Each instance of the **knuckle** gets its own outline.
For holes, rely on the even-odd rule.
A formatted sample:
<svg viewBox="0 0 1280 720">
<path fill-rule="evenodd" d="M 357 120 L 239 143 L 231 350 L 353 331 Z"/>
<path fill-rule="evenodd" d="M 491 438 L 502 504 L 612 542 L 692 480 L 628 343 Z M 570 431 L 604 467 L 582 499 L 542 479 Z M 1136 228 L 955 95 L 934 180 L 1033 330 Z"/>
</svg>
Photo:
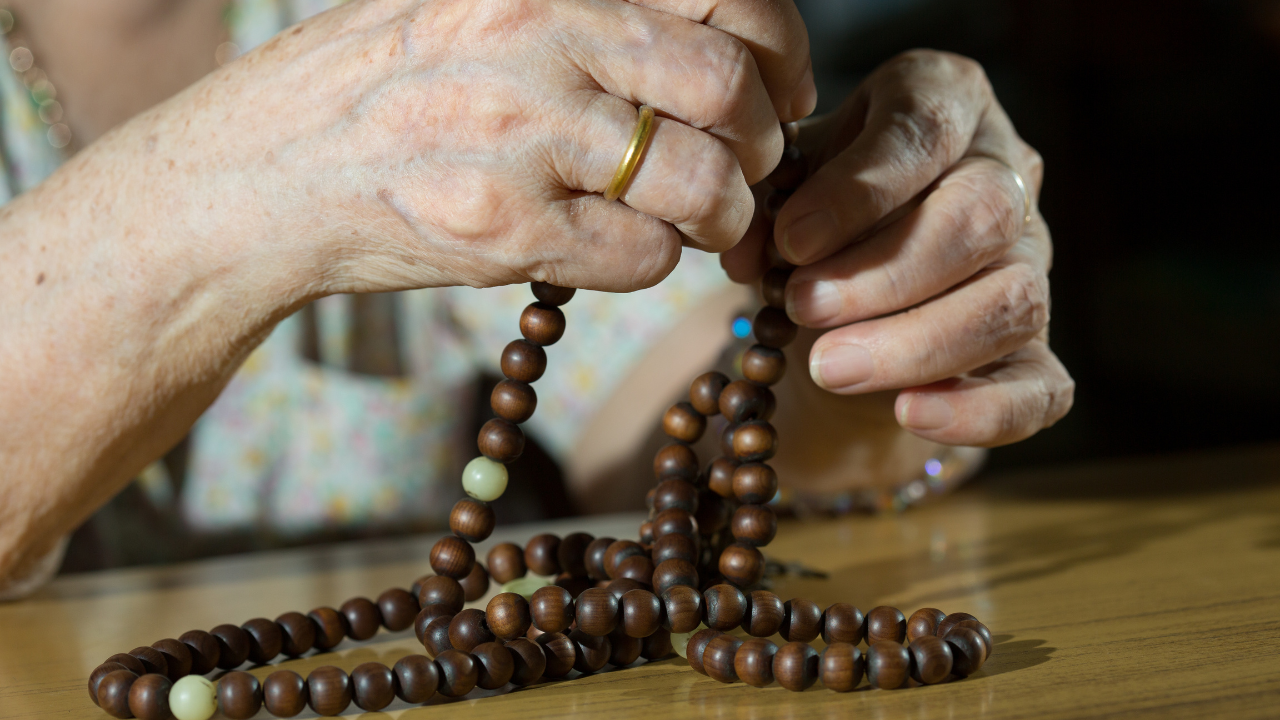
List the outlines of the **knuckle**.
<svg viewBox="0 0 1280 720">
<path fill-rule="evenodd" d="M 703 115 L 695 121 L 698 126 L 704 127 L 724 125 L 739 115 L 747 101 L 752 75 L 748 70 L 754 66 L 754 59 L 746 45 L 733 37 L 723 33 L 715 33 L 712 40 L 704 45 L 705 72 L 701 74 L 703 78 Z"/>
<path fill-rule="evenodd" d="M 962 148 L 959 128 L 956 119 L 961 113 L 954 100 L 920 93 L 912 93 L 905 97 L 900 108 L 893 113 L 893 125 L 904 145 L 919 157 L 955 157 Z"/>
<path fill-rule="evenodd" d="M 975 178 L 954 178 L 951 187 L 955 199 L 943 206 L 940 221 L 941 227 L 955 243 L 952 249 L 956 261 L 973 266 L 981 267 L 997 259 L 1016 243 L 1022 228 L 1022 197 L 1010 195 L 1003 183 L 980 181 Z"/>
<path fill-rule="evenodd" d="M 732 214 L 743 215 L 737 205 L 734 191 L 740 183 L 738 179 L 741 175 L 736 158 L 728 148 L 708 137 L 698 162 L 688 164 L 689 174 L 682 185 L 685 191 L 675 201 L 670 219 L 675 225 L 693 228 L 703 228 L 712 226 L 719 220 Z M 748 222 L 750 213 L 746 213 Z"/>
<path fill-rule="evenodd" d="M 988 315 L 987 335 L 999 346 L 1011 341 L 1025 341 L 1040 332 L 1049 322 L 1050 308 L 1048 277 L 1025 264 L 1015 264 L 1004 268 L 1005 280 L 1000 292 L 995 299 L 995 305 Z"/>
</svg>

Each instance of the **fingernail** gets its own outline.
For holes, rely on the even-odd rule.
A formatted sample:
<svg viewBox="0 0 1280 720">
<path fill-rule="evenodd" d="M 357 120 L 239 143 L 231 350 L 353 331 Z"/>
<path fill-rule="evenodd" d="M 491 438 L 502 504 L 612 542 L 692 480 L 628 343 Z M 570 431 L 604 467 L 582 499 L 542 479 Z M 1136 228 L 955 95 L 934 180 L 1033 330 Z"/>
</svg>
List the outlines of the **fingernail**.
<svg viewBox="0 0 1280 720">
<path fill-rule="evenodd" d="M 801 81 L 800 86 L 791 101 L 789 122 L 802 119 L 810 115 L 816 107 L 818 98 L 818 92 L 816 87 L 812 65 L 810 65 Z"/>
<path fill-rule="evenodd" d="M 954 415 L 951 406 L 941 397 L 928 394 L 918 394 L 911 397 L 904 405 L 899 420 L 901 425 L 908 429 L 921 430 L 936 430 L 947 426 L 953 421 Z"/>
<path fill-rule="evenodd" d="M 816 326 L 835 318 L 841 313 L 842 299 L 834 283 L 827 281 L 807 281 L 788 288 L 786 295 L 786 310 L 789 317 L 797 324 L 807 326 Z"/>
<path fill-rule="evenodd" d="M 820 350 L 812 359 L 810 365 L 811 376 L 818 385 L 827 389 L 842 389 L 862 383 L 870 379 L 874 372 L 874 364 L 871 354 L 865 347 L 858 345 L 833 345 Z"/>
<path fill-rule="evenodd" d="M 783 248 L 786 256 L 792 263 L 801 264 L 820 252 L 822 248 L 834 242 L 839 231 L 834 214 L 828 210 L 819 210 L 803 216 L 789 224 L 783 231 Z"/>
</svg>

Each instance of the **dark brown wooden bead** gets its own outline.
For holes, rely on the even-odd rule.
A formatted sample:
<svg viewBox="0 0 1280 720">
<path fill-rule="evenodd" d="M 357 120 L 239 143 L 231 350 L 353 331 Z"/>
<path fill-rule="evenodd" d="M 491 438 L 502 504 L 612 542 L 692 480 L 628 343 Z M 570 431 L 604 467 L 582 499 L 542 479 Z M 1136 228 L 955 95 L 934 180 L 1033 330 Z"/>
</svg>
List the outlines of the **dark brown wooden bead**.
<svg viewBox="0 0 1280 720">
<path fill-rule="evenodd" d="M 776 644 L 766 639 L 757 637 L 746 640 L 738 649 L 734 661 L 734 667 L 737 677 L 747 684 L 759 688 L 766 687 L 774 681 L 773 665 L 774 657 L 778 648 Z"/>
<path fill-rule="evenodd" d="M 657 660 L 670 656 L 674 651 L 670 632 L 664 628 L 660 628 L 648 637 L 641 639 L 641 645 L 640 656 L 648 660 Z"/>
<path fill-rule="evenodd" d="M 532 621 L 528 601 L 518 593 L 504 592 L 496 595 L 489 601 L 485 614 L 489 629 L 498 638 L 508 641 L 526 635 Z"/>
<path fill-rule="evenodd" d="M 785 617 L 778 631 L 785 640 L 796 642 L 810 642 L 819 636 L 824 626 L 821 608 L 812 601 L 802 598 L 793 598 L 784 604 Z"/>
<path fill-rule="evenodd" d="M 661 618 L 662 626 L 669 631 L 679 633 L 685 633 L 692 632 L 703 620 L 703 594 L 692 587 L 675 586 L 665 590 L 660 596 L 663 607 Z"/>
<path fill-rule="evenodd" d="M 654 541 L 653 528 L 653 521 L 647 521 L 642 523 L 639 529 L 639 540 L 642 545 L 647 546 L 651 546 Z"/>
<path fill-rule="evenodd" d="M 605 566 L 606 551 L 616 540 L 610 537 L 600 537 L 591 541 L 584 552 L 584 561 L 589 579 L 597 582 L 610 580 L 610 576 Z"/>
<path fill-rule="evenodd" d="M 576 597 L 589 588 L 595 585 L 587 577 L 573 577 L 566 573 L 562 573 L 555 577 L 554 584 L 567 590 L 571 596 Z"/>
<path fill-rule="evenodd" d="M 747 504 L 763 505 L 771 501 L 777 492 L 778 484 L 777 474 L 769 465 L 761 463 L 749 463 L 738 466 L 733 475 L 732 482 L 733 492 L 738 501 Z"/>
<path fill-rule="evenodd" d="M 574 643 L 575 655 L 574 668 L 580 672 L 586 674 L 597 672 L 607 664 L 612 652 L 611 642 L 607 636 L 598 636 L 587 633 L 580 629 L 576 629 L 569 634 L 569 639 Z"/>
<path fill-rule="evenodd" d="M 724 498 L 734 498 L 733 483 L 733 477 L 738 465 L 736 459 L 730 457 L 722 456 L 715 459 L 709 466 L 707 472 L 707 483 L 710 490 Z"/>
<path fill-rule="evenodd" d="M 314 647 L 319 651 L 324 651 L 336 646 L 347 636 L 349 628 L 346 618 L 336 610 L 328 607 L 322 607 L 311 610 L 307 616 L 312 620 L 314 628 Z"/>
<path fill-rule="evenodd" d="M 187 646 L 191 656 L 191 662 L 190 673 L 204 675 L 216 668 L 220 657 L 220 651 L 218 640 L 209 633 L 201 630 L 192 630 L 182 634 L 178 639 Z"/>
<path fill-rule="evenodd" d="M 956 627 L 951 629 L 949 633 L 943 638 L 950 648 L 953 660 L 951 671 L 961 677 L 966 677 L 979 670 L 988 654 L 985 641 L 979 633 L 971 628 Z"/>
<path fill-rule="evenodd" d="M 772 509 L 763 505 L 748 504 L 740 507 L 734 513 L 731 524 L 733 536 L 737 542 L 757 547 L 768 545 L 776 537 L 777 525 L 777 518 Z"/>
<path fill-rule="evenodd" d="M 222 713 L 232 720 L 246 720 L 257 714 L 263 703 L 263 691 L 259 680 L 249 672 L 233 671 L 220 678 L 217 683 L 217 700 Z"/>
<path fill-rule="evenodd" d="M 488 593 L 490 582 L 489 574 L 479 561 L 473 563 L 471 572 L 459 582 L 463 590 L 465 601 L 470 602 L 478 600 Z"/>
<path fill-rule="evenodd" d="M 408 655 L 397 661 L 392 669 L 395 679 L 396 695 L 406 702 L 413 704 L 425 703 L 435 694 L 439 681 L 439 668 L 433 660 L 421 655 Z"/>
<path fill-rule="evenodd" d="M 906 637 L 906 619 L 898 609 L 888 606 L 879 606 L 866 613 L 866 634 L 868 643 L 880 641 L 891 641 L 901 644 Z"/>
<path fill-rule="evenodd" d="M 986 653 L 984 656 L 984 660 L 989 657 L 994 648 L 994 641 L 988 628 L 978 620 L 964 620 L 957 624 L 951 629 L 960 628 L 968 628 L 978 632 L 986 644 Z"/>
<path fill-rule="evenodd" d="M 747 602 L 746 610 L 742 624 L 742 629 L 752 636 L 759 637 L 768 637 L 778 632 L 786 616 L 786 610 L 783 601 L 774 593 L 764 590 L 756 590 L 746 594 Z"/>
<path fill-rule="evenodd" d="M 794 340 L 799 329 L 787 316 L 784 310 L 772 307 L 764 307 L 757 314 L 753 323 L 753 331 L 759 344 L 774 348 L 783 348 Z"/>
<path fill-rule="evenodd" d="M 221 669 L 230 669 L 238 667 L 246 661 L 251 651 L 251 638 L 247 631 L 239 627 L 229 624 L 222 624 L 211 629 L 210 633 L 218 642 L 218 654 L 217 667 Z"/>
<path fill-rule="evenodd" d="M 173 684 L 172 680 L 161 674 L 146 674 L 134 681 L 130 687 L 128 698 L 128 708 L 132 716 L 145 720 L 172 720 L 173 716 L 170 712 L 168 697 Z M 224 708 L 223 713 L 233 720 L 249 717 L 244 715 L 236 715 Z"/>
<path fill-rule="evenodd" d="M 730 382 L 729 378 L 721 372 L 713 371 L 699 376 L 692 382 L 689 395 L 690 403 L 695 410 L 705 416 L 713 416 L 720 413 L 719 404 L 721 392 Z"/>
<path fill-rule="evenodd" d="M 479 677 L 479 664 L 471 654 L 452 649 L 443 652 L 434 659 L 440 670 L 440 676 L 437 692 L 447 697 L 462 697 L 472 690 L 477 684 Z"/>
<path fill-rule="evenodd" d="M 495 639 L 487 625 L 485 613 L 479 609 L 467 608 L 454 615 L 450 622 L 449 631 L 450 644 L 453 648 L 462 652 L 470 652 L 473 648 L 482 643 L 491 642 Z"/>
<path fill-rule="evenodd" d="M 476 685 L 481 688 L 491 690 L 500 688 L 506 685 L 514 673 L 515 667 L 511 652 L 501 642 L 488 642 L 476 646 L 471 652 L 477 662 L 478 675 Z"/>
<path fill-rule="evenodd" d="M 644 549 L 639 543 L 629 540 L 617 540 L 607 548 L 604 558 L 604 567 L 610 578 L 616 578 L 618 565 L 628 557 L 646 554 Z"/>
<path fill-rule="evenodd" d="M 119 670 L 130 670 L 123 665 L 117 662 L 108 661 L 103 663 L 93 670 L 90 675 L 87 686 L 91 700 L 96 704 L 98 703 L 97 692 L 99 683 L 103 677 L 112 672 Z M 130 656 L 135 662 L 137 659 Z"/>
<path fill-rule="evenodd" d="M 723 391 L 719 400 L 721 413 L 732 423 L 741 423 L 753 420 L 768 420 L 772 415 L 776 407 L 776 400 L 771 390 L 761 385 L 745 380 L 731 382 Z"/>
<path fill-rule="evenodd" d="M 248 635 L 248 660 L 254 665 L 266 665 L 284 649 L 284 632 L 280 626 L 265 618 L 254 618 L 240 626 Z"/>
<path fill-rule="evenodd" d="M 289 670 L 280 670 L 269 674 L 263 682 L 263 698 L 266 711 L 278 717 L 293 717 L 304 711 L 309 703 L 309 691 L 307 682 L 296 672 Z"/>
<path fill-rule="evenodd" d="M 532 383 L 539 379 L 545 371 L 547 361 L 545 350 L 541 347 L 527 340 L 520 339 L 511 342 L 505 348 L 501 357 L 501 369 L 505 377 L 527 383 Z"/>
<path fill-rule="evenodd" d="M 112 663 L 118 664 L 139 676 L 148 672 L 144 665 L 138 658 L 126 653 L 117 653 L 106 659 L 103 664 Z"/>
<path fill-rule="evenodd" d="M 739 462 L 736 458 L 733 448 L 733 438 L 736 431 L 737 425 L 730 423 L 725 426 L 721 433 L 719 447 L 721 454 L 735 459 L 735 462 Z"/>
<path fill-rule="evenodd" d="M 525 422 L 532 417 L 536 410 L 537 404 L 537 395 L 533 387 L 527 383 L 516 380 L 506 379 L 499 382 L 492 391 L 490 401 L 492 411 L 498 417 L 517 424 Z"/>
<path fill-rule="evenodd" d="M 680 402 L 668 408 L 663 418 L 663 429 L 666 434 L 679 442 L 688 443 L 695 443 L 702 437 L 706 429 L 707 421 L 706 416 L 696 410 L 690 402 Z"/>
<path fill-rule="evenodd" d="M 782 379 L 786 371 L 786 355 L 780 350 L 766 347 L 762 345 L 755 345 L 744 354 L 742 360 L 742 368 L 744 377 L 751 382 L 767 386 L 774 385 Z"/>
<path fill-rule="evenodd" d="M 618 577 L 608 582 L 603 588 L 607 590 L 620 600 L 625 593 L 635 589 L 652 589 L 648 582 L 644 582 L 627 577 Z"/>
<path fill-rule="evenodd" d="M 634 638 L 644 638 L 656 632 L 661 626 L 663 619 L 663 603 L 654 593 L 644 589 L 635 589 L 624 594 L 620 600 L 621 623 L 618 629 L 627 636 Z"/>
<path fill-rule="evenodd" d="M 771 224 L 775 222 L 781 210 L 791 193 L 775 189 L 766 195 L 763 210 L 764 217 Z M 776 241 L 764 243 L 766 261 L 770 267 L 789 269 L 794 269 L 794 265 L 782 257 Z"/>
<path fill-rule="evenodd" d="M 517 686 L 526 686 L 538 680 L 543 676 L 547 662 L 546 656 L 540 646 L 526 638 L 518 638 L 506 643 L 506 647 L 510 651 L 513 662 L 513 671 L 510 682 Z"/>
<path fill-rule="evenodd" d="M 525 438 L 522 430 L 515 424 L 500 418 L 494 418 L 487 421 L 480 430 L 477 441 L 477 447 L 483 455 L 496 462 L 507 464 L 515 461 L 521 456 L 525 443 Z"/>
<path fill-rule="evenodd" d="M 368 639 L 376 635 L 380 625 L 381 618 L 376 605 L 369 599 L 359 596 L 350 599 L 343 603 L 339 609 L 339 611 L 347 621 L 348 636 L 354 640 L 360 641 Z"/>
<path fill-rule="evenodd" d="M 110 715 L 117 718 L 129 718 L 134 716 L 129 707 L 129 697 L 132 686 L 140 677 L 128 670 L 115 670 L 103 676 L 99 681 L 97 692 L 97 701 L 99 706 Z M 157 673 L 161 677 L 165 677 Z"/>
<path fill-rule="evenodd" d="M 822 628 L 821 635 L 825 643 L 846 643 L 855 645 L 865 638 L 865 617 L 859 608 L 848 603 L 835 603 L 828 607 L 822 614 L 821 623 Z"/>
<path fill-rule="evenodd" d="M 450 626 L 454 615 L 443 615 L 433 619 L 424 627 L 422 635 L 422 641 L 425 649 L 433 658 L 448 650 L 453 649 L 451 643 L 449 635 Z"/>
<path fill-rule="evenodd" d="M 687 643 L 686 650 L 686 658 L 691 668 L 700 674 L 707 675 L 703 662 L 704 655 L 707 645 L 713 640 L 724 633 L 711 628 L 705 628 L 691 635 Z"/>
<path fill-rule="evenodd" d="M 946 616 L 942 611 L 935 608 L 921 608 L 913 613 L 907 621 L 906 634 L 907 641 L 911 641 L 924 636 L 937 636 L 937 627 Z"/>
<path fill-rule="evenodd" d="M 575 600 L 576 610 L 576 620 L 578 629 L 590 635 L 600 637 L 607 635 L 618 625 L 620 611 L 620 600 L 606 589 L 592 588 L 585 591 Z"/>
<path fill-rule="evenodd" d="M 661 593 L 675 586 L 687 586 L 695 589 L 699 585 L 698 573 L 694 564 L 683 559 L 668 559 L 657 566 L 654 570 L 652 576 L 652 583 L 654 592 Z"/>
<path fill-rule="evenodd" d="M 586 564 L 586 550 L 595 539 L 591 534 L 576 532 L 567 535 L 561 540 L 557 549 L 557 559 L 561 572 L 568 573 L 571 577 L 588 577 L 588 570 Z"/>
<path fill-rule="evenodd" d="M 496 521 L 495 513 L 488 503 L 470 497 L 466 497 L 457 501 L 451 511 L 449 519 L 450 529 L 459 537 L 469 542 L 476 543 L 481 542 L 489 537 L 495 527 Z"/>
<path fill-rule="evenodd" d="M 429 558 L 430 565 L 437 574 L 459 580 L 466 577 L 471 571 L 475 560 L 475 552 L 471 544 L 456 536 L 446 536 L 439 539 L 432 548 Z"/>
<path fill-rule="evenodd" d="M 342 714 L 350 705 L 352 698 L 351 680 L 348 674 L 336 666 L 322 666 L 311 671 L 307 677 L 308 701 L 311 708 L 321 716 L 334 716 Z"/>
<path fill-rule="evenodd" d="M 171 681 L 175 681 L 190 674 L 193 660 L 190 649 L 186 644 L 176 639 L 166 638 L 153 643 L 152 647 L 159 651 L 164 655 L 166 662 L 166 675 Z"/>
<path fill-rule="evenodd" d="M 530 612 L 533 624 L 541 631 L 549 633 L 565 632 L 575 619 L 575 603 L 569 592 L 563 588 L 556 586 L 546 586 L 536 590 L 532 595 L 530 601 Z"/>
<path fill-rule="evenodd" d="M 672 533 L 655 540 L 652 550 L 652 559 L 656 566 L 661 566 L 663 562 L 674 559 L 682 560 L 691 563 L 697 563 L 699 556 L 699 543 L 697 538 L 681 534 Z"/>
<path fill-rule="evenodd" d="M 749 588 L 758 584 L 763 579 L 765 564 L 763 556 L 759 550 L 752 546 L 739 543 L 735 543 L 728 546 L 721 552 L 718 567 L 720 574 L 729 582 L 743 588 Z"/>
<path fill-rule="evenodd" d="M 494 546 L 487 555 L 487 567 L 493 578 L 498 584 L 505 584 L 525 576 L 527 569 L 524 559 L 524 550 L 513 543 L 506 542 Z"/>
<path fill-rule="evenodd" d="M 668 477 L 668 479 L 661 481 L 654 490 L 654 499 L 653 508 L 658 514 L 673 509 L 682 510 L 689 513 L 695 513 L 698 507 L 698 490 L 695 485 L 682 479 Z"/>
<path fill-rule="evenodd" d="M 154 648 L 143 646 L 131 650 L 128 654 L 139 660 L 144 666 L 146 673 L 154 673 L 168 676 L 168 664 L 164 654 Z"/>
<path fill-rule="evenodd" d="M 782 687 L 794 692 L 801 692 L 813 685 L 819 677 L 819 655 L 807 642 L 793 641 L 781 646 L 774 655 L 773 670 L 775 678 Z"/>
<path fill-rule="evenodd" d="M 422 608 L 414 622 L 414 631 L 419 642 L 424 642 L 426 630 L 430 623 L 437 618 L 447 616 L 451 617 L 454 613 L 451 609 L 442 604 L 429 604 Z"/>
<path fill-rule="evenodd" d="M 705 672 L 711 678 L 723 683 L 733 683 L 739 680 L 735 665 L 736 655 L 743 642 L 731 634 L 720 634 L 708 643 L 703 653 L 702 660 L 702 665 Z"/>
<path fill-rule="evenodd" d="M 747 598 L 739 588 L 728 584 L 719 584 L 707 589 L 703 594 L 704 619 L 708 627 L 721 632 L 726 632 L 742 624 L 746 615 L 747 605 Z"/>
<path fill-rule="evenodd" d="M 653 518 L 653 532 L 655 542 L 668 534 L 679 534 L 691 537 L 697 537 L 699 531 L 697 523 L 693 516 L 690 512 L 681 509 L 673 508 L 661 512 Z"/>
<path fill-rule="evenodd" d="M 356 706 L 366 711 L 377 711 L 389 706 L 396 696 L 396 678 L 391 669 L 378 662 L 366 662 L 357 666 L 351 673 L 351 681 L 353 700 Z"/>
<path fill-rule="evenodd" d="M 733 447 L 735 456 L 743 462 L 752 463 L 764 462 L 773 457 L 776 452 L 778 439 L 776 430 L 770 423 L 763 421 L 752 421 L 738 425 L 735 429 L 733 439 Z"/>
<path fill-rule="evenodd" d="M 545 659 L 544 676 L 551 678 L 558 678 L 567 675 L 573 668 L 577 655 L 577 649 L 575 644 L 566 634 L 559 632 L 548 632 L 538 637 L 536 642 L 542 649 Z"/>
<path fill-rule="evenodd" d="M 566 327 L 566 321 L 563 313 L 558 307 L 540 302 L 535 302 L 526 307 L 520 318 L 520 329 L 523 336 L 531 342 L 544 347 L 554 344 L 562 337 Z"/>
<path fill-rule="evenodd" d="M 795 145 L 798 141 L 800 134 L 800 123 L 795 121 L 780 124 L 784 137 L 784 147 Z"/>
<path fill-rule="evenodd" d="M 700 534 L 709 537 L 728 528 L 733 509 L 729 502 L 715 493 L 705 489 L 699 496 L 699 506 L 695 516 Z"/>
<path fill-rule="evenodd" d="M 538 281 L 530 282 L 531 289 L 538 301 L 555 306 L 562 306 L 570 301 L 576 293 L 576 289 L 572 288 L 565 288 Z"/>
<path fill-rule="evenodd" d="M 849 692 L 855 689 L 861 681 L 865 671 L 865 659 L 861 651 L 856 645 L 846 642 L 832 642 L 824 649 L 821 656 L 820 671 L 820 679 L 826 688 L 835 692 Z"/>
<path fill-rule="evenodd" d="M 911 670 L 912 677 L 918 682 L 924 684 L 935 684 L 944 680 L 950 675 L 953 662 L 953 655 L 949 645 L 943 640 L 934 636 L 923 636 L 911 642 L 908 649 L 913 656 Z"/>
<path fill-rule="evenodd" d="M 700 468 L 696 454 L 690 446 L 679 442 L 668 444 L 661 448 L 655 455 L 653 466 L 655 478 L 660 481 L 669 478 L 677 478 L 692 483 L 696 482 Z"/>
<path fill-rule="evenodd" d="M 276 618 L 275 622 L 282 629 L 282 639 L 281 652 L 290 657 L 299 657 L 313 648 L 316 636 L 315 627 L 310 618 L 294 611 L 289 611 Z"/>
<path fill-rule="evenodd" d="M 379 595 L 375 602 L 378 608 L 383 626 L 389 630 L 395 632 L 409 628 L 413 623 L 418 613 L 420 608 L 417 598 L 402 588 L 391 588 Z"/>
<path fill-rule="evenodd" d="M 428 577 L 421 581 L 421 588 L 418 595 L 418 600 L 421 607 L 432 605 L 441 605 L 448 609 L 451 615 L 461 611 L 465 604 L 465 592 L 458 581 L 449 576 L 437 575 Z"/>
<path fill-rule="evenodd" d="M 619 628 L 607 638 L 611 648 L 608 663 L 616 667 L 625 667 L 630 665 L 638 659 L 642 651 L 642 638 L 627 635 Z"/>
<path fill-rule="evenodd" d="M 905 686 L 911 674 L 911 655 L 907 648 L 898 642 L 889 640 L 870 641 L 867 653 L 866 674 L 871 685 L 880 689 L 895 689 Z"/>
<path fill-rule="evenodd" d="M 797 189 L 808 176 L 808 162 L 803 153 L 795 145 L 790 145 L 785 148 L 778 164 L 766 179 L 772 188 L 785 191 Z"/>
<path fill-rule="evenodd" d="M 761 282 L 761 295 L 766 305 L 778 308 L 785 308 L 785 290 L 792 271 L 788 269 L 775 267 L 766 272 Z"/>
<path fill-rule="evenodd" d="M 952 613 L 945 616 L 938 624 L 935 636 L 944 637 L 950 632 L 950 630 L 961 622 L 968 620 L 972 620 L 977 621 L 976 617 L 968 613 L 959 612 L 961 613 Z"/>
<path fill-rule="evenodd" d="M 553 534 L 545 533 L 532 537 L 525 546 L 525 563 L 529 570 L 538 575 L 553 576 L 562 571 L 558 559 L 558 550 L 561 538 Z"/>
</svg>

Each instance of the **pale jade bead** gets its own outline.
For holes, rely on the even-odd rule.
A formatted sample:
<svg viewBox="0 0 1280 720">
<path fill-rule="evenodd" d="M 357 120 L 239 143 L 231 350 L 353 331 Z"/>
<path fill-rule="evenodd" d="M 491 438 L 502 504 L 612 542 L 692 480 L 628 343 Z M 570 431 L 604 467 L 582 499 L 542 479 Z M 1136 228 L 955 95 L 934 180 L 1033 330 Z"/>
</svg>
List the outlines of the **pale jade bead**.
<svg viewBox="0 0 1280 720">
<path fill-rule="evenodd" d="M 513 592 L 522 596 L 527 600 L 530 600 L 535 591 L 542 587 L 553 584 L 552 579 L 529 574 L 524 577 L 516 579 L 502 585 L 499 592 Z"/>
<path fill-rule="evenodd" d="M 464 470 L 462 481 L 463 489 L 468 495 L 485 502 L 492 502 L 501 497 L 505 491 L 508 481 L 508 473 L 505 465 L 494 461 L 484 456 L 479 456 L 468 463 Z"/>
<path fill-rule="evenodd" d="M 172 715 L 178 720 L 207 720 L 217 711 L 216 686 L 209 680 L 199 675 L 187 675 L 174 683 L 169 692 L 169 705 Z"/>
</svg>

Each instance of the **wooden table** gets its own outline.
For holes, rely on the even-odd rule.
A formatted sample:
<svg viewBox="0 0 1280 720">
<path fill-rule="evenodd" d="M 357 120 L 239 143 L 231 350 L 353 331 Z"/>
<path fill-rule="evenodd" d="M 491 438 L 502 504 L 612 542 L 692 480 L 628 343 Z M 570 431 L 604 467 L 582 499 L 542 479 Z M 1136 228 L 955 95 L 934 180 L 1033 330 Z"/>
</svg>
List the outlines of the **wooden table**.
<svg viewBox="0 0 1280 720">
<path fill-rule="evenodd" d="M 658 718 L 857 718 L 1280 717 L 1280 445 L 1184 456 L 1129 460 L 989 477 L 949 498 L 900 516 L 785 523 L 769 554 L 829 572 L 829 579 L 787 579 L 776 588 L 784 598 L 799 594 L 820 602 L 851 601 L 865 609 L 881 604 L 972 612 L 990 624 L 997 650 L 982 672 L 961 682 L 897 691 L 860 690 L 842 696 L 816 687 L 804 693 L 721 684 L 692 672 L 680 658 L 451 703 L 449 707 L 395 705 L 368 718 L 557 718 L 569 715 Z M 88 699 L 84 684 L 91 669 L 108 655 L 194 628 L 325 605 L 409 582 L 424 571 L 432 537 L 237 557 L 156 569 L 125 570 L 62 578 L 27 601 L 0 606 L 0 718 L 106 718 Z M 326 663 L 349 669 L 372 658 L 390 664 L 405 653 L 421 650 L 410 631 L 340 646 L 338 651 L 283 664 L 302 672 Z M 596 535 L 633 536 L 638 518 L 613 516 L 531 527 L 503 528 L 492 541 L 524 539 L 536 532 L 585 528 Z"/>
</svg>

